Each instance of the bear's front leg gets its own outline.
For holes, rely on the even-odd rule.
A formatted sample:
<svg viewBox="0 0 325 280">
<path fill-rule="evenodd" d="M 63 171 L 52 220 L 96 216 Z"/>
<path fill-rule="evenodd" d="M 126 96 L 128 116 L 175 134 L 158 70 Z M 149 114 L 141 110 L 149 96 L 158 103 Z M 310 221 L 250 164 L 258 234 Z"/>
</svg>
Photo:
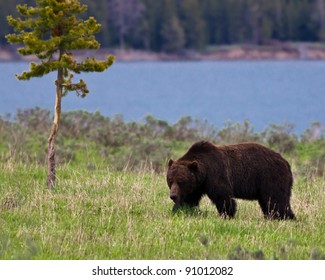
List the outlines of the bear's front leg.
<svg viewBox="0 0 325 280">
<path fill-rule="evenodd" d="M 219 197 L 214 200 L 213 201 L 216 206 L 218 211 L 220 215 L 221 216 L 225 218 L 230 217 L 228 218 L 233 218 L 235 214 L 237 209 L 237 205 L 235 200 L 229 196 L 224 196 L 226 197 Z"/>
<path fill-rule="evenodd" d="M 218 188 L 216 187 L 211 184 L 207 189 L 207 194 L 210 200 L 215 204 L 220 215 L 221 216 L 225 218 L 230 217 L 228 218 L 233 218 L 235 214 L 237 209 L 237 205 L 235 200 L 233 199 L 233 195 L 230 187 L 229 184 L 225 183 L 223 184 L 219 184 Z"/>
</svg>

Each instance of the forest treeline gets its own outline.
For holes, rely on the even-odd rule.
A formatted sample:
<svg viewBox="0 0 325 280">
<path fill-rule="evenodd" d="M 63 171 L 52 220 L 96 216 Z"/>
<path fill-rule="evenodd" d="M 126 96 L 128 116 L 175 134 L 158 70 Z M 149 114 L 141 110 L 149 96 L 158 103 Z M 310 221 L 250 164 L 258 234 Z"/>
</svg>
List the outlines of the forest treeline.
<svg viewBox="0 0 325 280">
<path fill-rule="evenodd" d="M 88 5 L 88 12 L 83 16 L 94 16 L 102 25 L 102 30 L 97 36 L 103 47 L 144 49 L 154 51 L 176 52 L 186 49 L 196 49 L 201 50 L 213 45 L 247 44 L 259 45 L 264 44 L 276 44 L 283 41 L 316 42 L 321 42 L 325 40 L 325 0 L 193 0 L 95 0 L 81 0 L 80 2 Z M 0 0 L 0 44 L 7 44 L 4 36 L 12 31 L 6 22 L 5 17 L 10 14 L 16 15 L 15 6 L 22 3 L 34 5 L 36 0 Z"/>
</svg>

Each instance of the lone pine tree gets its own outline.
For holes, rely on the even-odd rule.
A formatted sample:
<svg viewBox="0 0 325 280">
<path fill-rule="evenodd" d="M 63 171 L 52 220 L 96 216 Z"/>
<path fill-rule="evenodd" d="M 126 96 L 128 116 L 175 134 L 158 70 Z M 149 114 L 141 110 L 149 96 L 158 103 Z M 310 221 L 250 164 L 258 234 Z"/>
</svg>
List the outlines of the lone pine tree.
<svg viewBox="0 0 325 280">
<path fill-rule="evenodd" d="M 39 59 L 39 63 L 31 62 L 29 71 L 25 71 L 20 75 L 16 75 L 19 80 L 28 80 L 33 77 L 40 77 L 53 71 L 57 71 L 57 78 L 55 82 L 56 90 L 56 98 L 54 112 L 54 119 L 48 142 L 48 172 L 47 185 L 50 190 L 54 187 L 56 178 L 55 171 L 55 144 L 60 122 L 61 106 L 61 98 L 70 91 L 75 91 L 79 97 L 85 97 L 89 92 L 86 84 L 82 79 L 74 84 L 73 79 L 74 73 L 89 72 L 100 72 L 104 71 L 113 64 L 114 56 L 108 56 L 106 60 L 99 61 L 95 58 L 88 58 L 83 61 L 77 61 L 73 56 L 72 51 L 84 49 L 98 49 L 100 45 L 93 35 L 99 31 L 101 27 L 92 16 L 87 20 L 78 19 L 78 16 L 87 10 L 87 5 L 81 5 L 78 0 L 36 0 L 36 6 L 17 5 L 17 10 L 21 16 L 17 18 L 10 16 L 7 17 L 8 22 L 14 29 L 14 33 L 6 35 L 6 39 L 11 43 L 24 45 L 17 50 L 22 56 L 34 55 Z"/>
</svg>

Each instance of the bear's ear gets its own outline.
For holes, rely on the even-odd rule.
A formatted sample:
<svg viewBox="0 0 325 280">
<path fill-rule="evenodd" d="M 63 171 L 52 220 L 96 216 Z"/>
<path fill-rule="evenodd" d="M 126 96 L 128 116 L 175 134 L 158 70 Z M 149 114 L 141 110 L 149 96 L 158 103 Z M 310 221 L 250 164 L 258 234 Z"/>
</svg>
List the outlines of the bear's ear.
<svg viewBox="0 0 325 280">
<path fill-rule="evenodd" d="M 188 166 L 188 167 L 191 171 L 196 172 L 198 169 L 198 162 L 197 161 L 193 161 L 189 163 Z"/>
<path fill-rule="evenodd" d="M 174 162 L 171 158 L 168 162 L 168 167 L 172 167 L 171 166 Z"/>
</svg>

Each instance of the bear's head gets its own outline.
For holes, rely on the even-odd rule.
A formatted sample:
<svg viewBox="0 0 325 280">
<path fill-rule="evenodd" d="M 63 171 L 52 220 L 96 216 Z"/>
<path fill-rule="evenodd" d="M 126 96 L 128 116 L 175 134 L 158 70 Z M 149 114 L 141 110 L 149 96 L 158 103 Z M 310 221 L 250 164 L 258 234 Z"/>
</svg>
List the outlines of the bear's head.
<svg viewBox="0 0 325 280">
<path fill-rule="evenodd" d="M 174 201 L 175 205 L 186 205 L 195 206 L 196 203 L 197 205 L 199 188 L 202 182 L 200 169 L 199 164 L 196 160 L 192 161 L 180 160 L 175 161 L 169 160 L 168 164 L 167 179 L 167 183 L 170 190 L 170 198 Z"/>
</svg>

